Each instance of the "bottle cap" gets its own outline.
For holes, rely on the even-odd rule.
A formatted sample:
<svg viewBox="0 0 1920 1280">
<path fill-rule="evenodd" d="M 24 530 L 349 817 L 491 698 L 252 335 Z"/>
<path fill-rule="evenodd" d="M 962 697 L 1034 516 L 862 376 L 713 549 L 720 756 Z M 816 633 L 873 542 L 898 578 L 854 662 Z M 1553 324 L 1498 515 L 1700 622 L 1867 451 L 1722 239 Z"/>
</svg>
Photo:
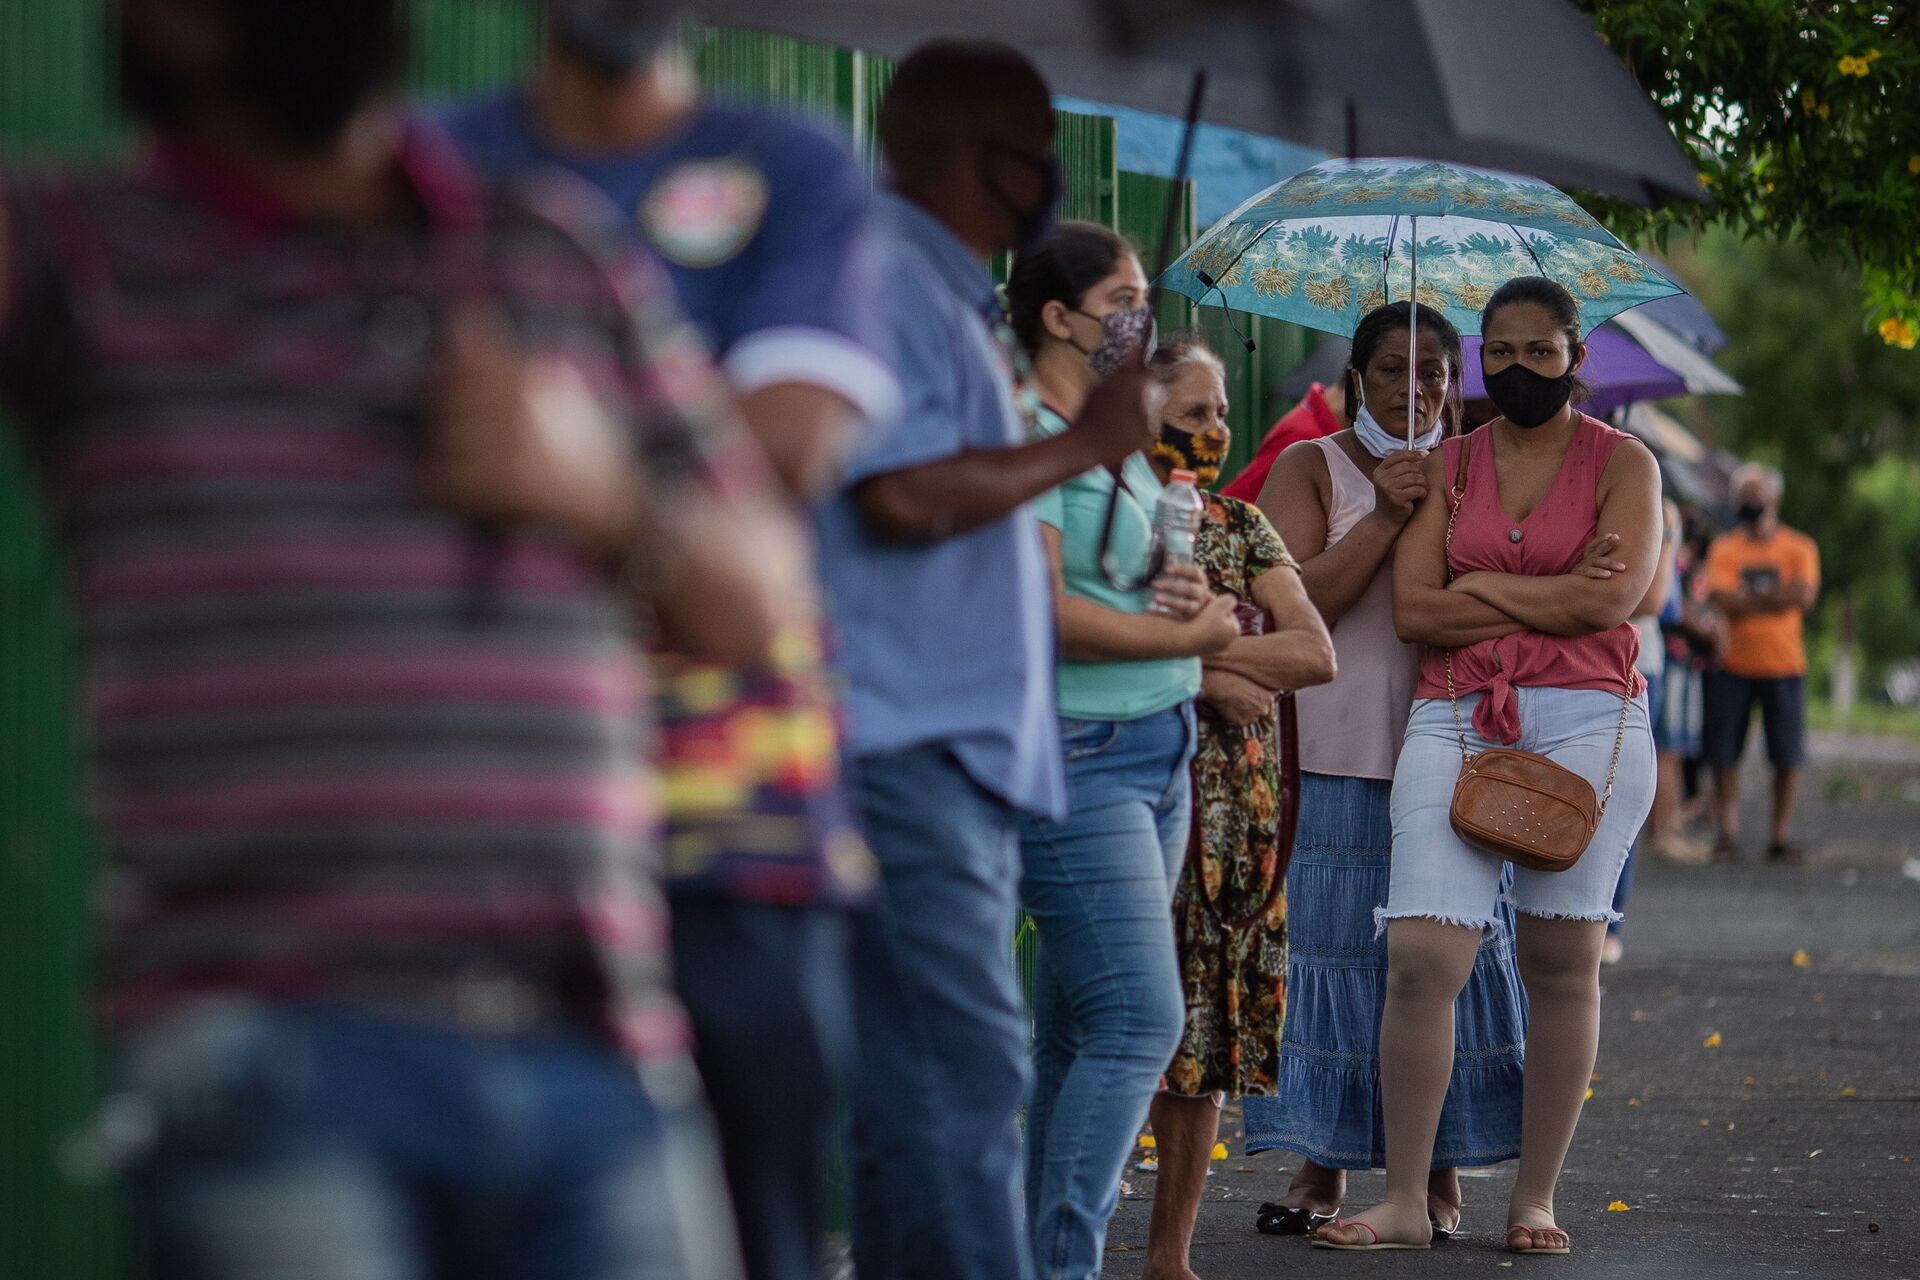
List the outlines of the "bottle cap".
<svg viewBox="0 0 1920 1280">
<path fill-rule="evenodd" d="M 1192 470 L 1176 469 L 1171 472 L 1171 482 L 1176 483 L 1184 483 L 1190 485 L 1197 485 L 1197 476 Z"/>
</svg>

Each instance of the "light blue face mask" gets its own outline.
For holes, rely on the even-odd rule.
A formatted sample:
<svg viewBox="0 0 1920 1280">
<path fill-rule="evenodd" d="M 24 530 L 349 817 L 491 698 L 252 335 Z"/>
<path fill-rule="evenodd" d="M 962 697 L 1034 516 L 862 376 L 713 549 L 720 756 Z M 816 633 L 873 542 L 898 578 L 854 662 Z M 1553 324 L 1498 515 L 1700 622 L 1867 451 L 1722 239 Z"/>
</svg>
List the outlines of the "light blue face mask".
<svg viewBox="0 0 1920 1280">
<path fill-rule="evenodd" d="M 1384 458 L 1394 452 L 1408 447 L 1404 437 L 1385 431 L 1366 407 L 1362 391 L 1362 402 L 1356 416 L 1355 429 L 1359 442 L 1375 458 Z M 1444 419 L 1437 416 L 1432 426 L 1424 433 L 1415 438 L 1413 448 L 1428 452 L 1440 442 L 1444 429 Z"/>
</svg>

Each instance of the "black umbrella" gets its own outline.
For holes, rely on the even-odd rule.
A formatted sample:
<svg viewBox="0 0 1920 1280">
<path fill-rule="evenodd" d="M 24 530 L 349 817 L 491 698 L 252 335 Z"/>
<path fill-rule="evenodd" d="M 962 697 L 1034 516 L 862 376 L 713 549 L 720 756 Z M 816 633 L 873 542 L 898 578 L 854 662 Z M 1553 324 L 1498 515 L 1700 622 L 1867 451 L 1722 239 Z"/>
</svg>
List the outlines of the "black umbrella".
<svg viewBox="0 0 1920 1280">
<path fill-rule="evenodd" d="M 1413 155 L 1507 169 L 1642 204 L 1703 197 L 1694 169 L 1643 91 L 1568 0 L 1264 0 L 967 0 L 701 0 L 702 18 L 898 57 L 929 38 L 945 35 L 999 38 L 1030 55 L 1059 92 L 1170 115 L 1183 115 L 1193 99 L 1193 72 L 1203 67 L 1212 78 L 1206 115 L 1211 122 L 1352 155 Z"/>
</svg>

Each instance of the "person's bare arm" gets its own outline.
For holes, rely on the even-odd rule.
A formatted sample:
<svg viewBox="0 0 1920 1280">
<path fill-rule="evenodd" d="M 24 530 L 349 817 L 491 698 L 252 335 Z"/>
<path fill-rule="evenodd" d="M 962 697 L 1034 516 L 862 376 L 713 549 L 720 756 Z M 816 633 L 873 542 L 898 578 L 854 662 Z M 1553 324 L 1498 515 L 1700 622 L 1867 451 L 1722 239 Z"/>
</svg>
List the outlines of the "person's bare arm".
<svg viewBox="0 0 1920 1280">
<path fill-rule="evenodd" d="M 1662 533 L 1659 558 L 1654 577 L 1645 595 L 1633 611 L 1635 616 L 1658 614 L 1662 611 L 1674 587 L 1674 572 L 1680 533 L 1678 510 L 1670 500 L 1662 500 Z"/>
<path fill-rule="evenodd" d="M 1499 609 L 1469 595 L 1447 589 L 1444 543 L 1448 517 L 1447 499 L 1449 480 L 1443 473 L 1443 452 L 1437 451 L 1426 460 L 1428 490 L 1396 544 L 1393 565 L 1393 601 L 1396 634 L 1401 641 L 1444 647 L 1459 647 L 1528 630 L 1526 626 Z"/>
<path fill-rule="evenodd" d="M 964 451 L 951 457 L 867 478 L 854 487 L 853 498 L 862 517 L 879 536 L 900 540 L 936 540 L 966 532 L 1003 517 L 1026 502 L 1080 474 L 1100 466 L 1116 466 L 1151 442 L 1149 406 L 1160 392 L 1138 356 L 1095 387 L 1074 423 L 1064 433 L 1010 449 Z"/>
<path fill-rule="evenodd" d="M 1253 584 L 1254 601 L 1269 612 L 1273 629 L 1259 636 L 1240 636 L 1222 653 L 1206 659 L 1206 667 L 1252 680 L 1270 691 L 1292 690 L 1326 683 L 1336 678 L 1335 654 L 1327 628 L 1302 585 L 1301 574 L 1288 567 L 1277 567 L 1262 574 Z"/>
<path fill-rule="evenodd" d="M 1150 613 L 1126 613 L 1070 593 L 1065 583 L 1060 530 L 1043 523 L 1041 529 L 1052 576 L 1057 622 L 1064 658 L 1077 662 L 1107 662 L 1207 656 L 1225 649 L 1239 635 L 1232 596 L 1216 596 L 1190 618 L 1182 620 Z"/>
<path fill-rule="evenodd" d="M 1449 591 L 1478 599 L 1539 632 L 1575 637 L 1605 631 L 1628 620 L 1648 592 L 1660 557 L 1661 524 L 1659 474 L 1651 453 L 1636 440 L 1626 441 L 1615 450 L 1602 478 L 1599 511 L 1601 530 L 1618 534 L 1617 557 L 1627 568 L 1601 580 L 1578 572 L 1549 576 L 1480 572 L 1464 574 L 1452 584 Z"/>
<path fill-rule="evenodd" d="M 739 398 L 739 411 L 751 433 L 757 438 L 779 480 L 790 495 L 802 502 L 818 499 L 832 488 L 844 462 L 847 450 L 862 420 L 856 405 L 828 388 L 802 382 L 786 381 L 760 386 Z"/>
<path fill-rule="evenodd" d="M 1257 504 L 1273 523 L 1283 542 L 1301 563 L 1304 589 L 1329 627 L 1336 625 L 1363 595 L 1387 558 L 1415 505 L 1424 494 L 1424 473 L 1417 467 L 1399 468 L 1407 474 L 1395 476 L 1405 504 L 1380 503 L 1331 546 L 1325 544 L 1331 482 L 1324 451 L 1309 441 L 1286 448 L 1270 473 Z"/>
</svg>

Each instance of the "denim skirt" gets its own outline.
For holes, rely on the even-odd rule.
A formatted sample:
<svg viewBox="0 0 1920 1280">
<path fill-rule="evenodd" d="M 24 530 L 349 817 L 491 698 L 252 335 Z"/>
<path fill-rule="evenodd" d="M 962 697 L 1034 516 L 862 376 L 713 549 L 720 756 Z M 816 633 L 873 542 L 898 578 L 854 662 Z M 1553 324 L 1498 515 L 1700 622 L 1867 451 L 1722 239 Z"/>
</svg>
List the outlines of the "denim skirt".
<svg viewBox="0 0 1920 1280">
<path fill-rule="evenodd" d="M 1286 1148 L 1327 1167 L 1358 1170 L 1385 1166 L 1379 1067 L 1379 1029 L 1386 996 L 1387 940 L 1376 931 L 1374 913 L 1387 899 L 1392 836 L 1389 781 L 1306 773 L 1302 778 L 1302 808 L 1287 884 L 1289 943 L 1287 1000 L 1275 1097 L 1247 1097 L 1244 1107 L 1248 1151 Z M 1494 922 L 1483 938 L 1471 976 L 1456 1005 L 1456 1058 L 1433 1153 L 1434 1168 L 1477 1166 L 1514 1158 L 1519 1154 L 1526 1003 L 1515 962 L 1513 912 L 1503 893 Z"/>
</svg>

